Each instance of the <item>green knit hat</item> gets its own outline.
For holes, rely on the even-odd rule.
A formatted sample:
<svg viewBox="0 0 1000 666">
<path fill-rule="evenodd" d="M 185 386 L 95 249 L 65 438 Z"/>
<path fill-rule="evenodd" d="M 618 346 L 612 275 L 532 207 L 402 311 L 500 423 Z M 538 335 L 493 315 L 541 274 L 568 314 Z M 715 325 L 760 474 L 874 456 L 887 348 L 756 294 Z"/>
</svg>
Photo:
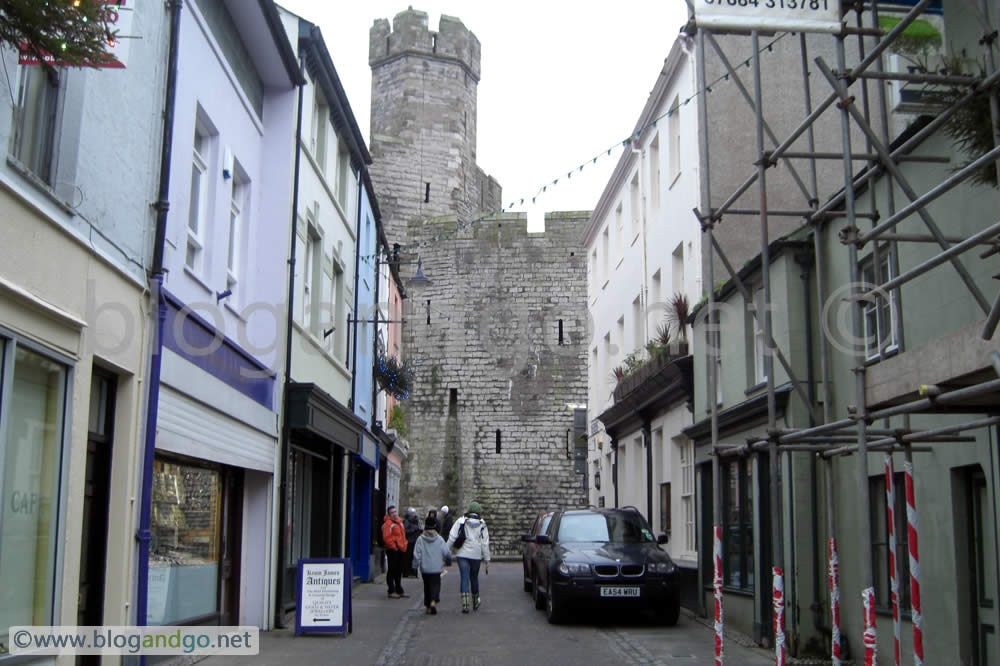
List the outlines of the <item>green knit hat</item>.
<svg viewBox="0 0 1000 666">
<path fill-rule="evenodd" d="M 476 501 L 472 501 L 468 506 L 468 513 L 474 513 L 478 514 L 481 513 L 481 508 L 480 504 Z"/>
</svg>

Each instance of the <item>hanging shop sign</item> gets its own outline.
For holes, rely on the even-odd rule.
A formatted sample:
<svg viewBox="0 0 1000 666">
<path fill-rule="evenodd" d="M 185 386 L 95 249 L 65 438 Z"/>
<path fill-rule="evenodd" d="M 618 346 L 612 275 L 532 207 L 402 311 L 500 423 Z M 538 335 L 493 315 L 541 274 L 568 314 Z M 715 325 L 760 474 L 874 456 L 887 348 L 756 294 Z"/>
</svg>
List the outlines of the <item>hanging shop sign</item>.
<svg viewBox="0 0 1000 666">
<path fill-rule="evenodd" d="M 695 19 L 698 26 L 713 30 L 734 30 L 747 31 L 751 30 L 837 33 L 841 31 L 841 0 L 695 0 Z"/>
<path fill-rule="evenodd" d="M 304 559 L 299 559 L 297 581 L 297 599 L 295 629 L 295 636 L 307 633 L 341 633 L 345 635 L 352 631 L 351 588 L 351 571 L 349 559 Z"/>
</svg>

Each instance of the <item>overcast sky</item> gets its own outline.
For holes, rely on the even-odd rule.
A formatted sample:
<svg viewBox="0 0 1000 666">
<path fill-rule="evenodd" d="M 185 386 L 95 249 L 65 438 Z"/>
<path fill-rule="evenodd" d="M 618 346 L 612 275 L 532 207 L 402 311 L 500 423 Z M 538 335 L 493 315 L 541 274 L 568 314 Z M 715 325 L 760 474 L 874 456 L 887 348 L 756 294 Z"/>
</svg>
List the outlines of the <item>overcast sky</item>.
<svg viewBox="0 0 1000 666">
<path fill-rule="evenodd" d="M 684 0 L 622 0 L 594 5 L 568 0 L 507 0 L 503 2 L 422 0 L 411 6 L 428 14 L 429 28 L 436 32 L 441 13 L 459 18 L 481 42 L 481 78 L 478 89 L 478 129 L 477 164 L 502 184 L 504 207 L 513 201 L 521 211 L 544 184 L 549 188 L 536 202 L 546 210 L 588 210 L 594 207 L 621 152 L 620 142 L 628 137 L 655 83 L 667 53 L 687 15 Z M 319 25 L 363 135 L 369 142 L 371 73 L 368 63 L 368 31 L 377 18 L 390 20 L 408 4 L 381 0 L 348 3 L 323 0 L 277 0 L 280 5 Z"/>
</svg>

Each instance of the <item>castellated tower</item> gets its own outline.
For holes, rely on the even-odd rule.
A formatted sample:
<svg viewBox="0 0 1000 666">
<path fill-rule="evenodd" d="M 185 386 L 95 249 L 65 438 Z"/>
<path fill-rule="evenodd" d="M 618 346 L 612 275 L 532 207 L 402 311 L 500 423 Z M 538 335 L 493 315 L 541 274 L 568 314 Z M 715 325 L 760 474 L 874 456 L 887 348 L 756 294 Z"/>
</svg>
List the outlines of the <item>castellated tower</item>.
<svg viewBox="0 0 1000 666">
<path fill-rule="evenodd" d="M 403 331 L 403 357 L 416 367 L 416 378 L 405 407 L 410 448 L 400 487 L 401 504 L 425 510 L 447 504 L 461 516 L 471 499 L 480 501 L 490 529 L 492 552 L 499 556 L 520 554 L 520 537 L 539 510 L 585 502 L 585 475 L 576 473 L 569 437 L 574 425 L 573 407 L 585 405 L 587 397 L 586 344 L 587 337 L 586 258 L 581 242 L 590 211 L 549 214 L 544 233 L 527 233 L 525 215 L 508 213 L 480 219 L 500 208 L 500 186 L 476 166 L 476 110 L 480 63 L 480 41 L 456 18 L 442 16 L 438 33 L 429 32 L 426 13 L 410 9 L 395 16 L 391 31 L 387 20 L 376 20 L 370 31 L 369 59 L 372 70 L 372 175 L 389 240 L 403 245 L 403 258 L 420 257 L 429 283 L 407 283 Z M 402 273 L 412 276 L 416 266 L 404 263 Z"/>
<path fill-rule="evenodd" d="M 453 214 L 466 221 L 481 212 L 500 209 L 501 189 L 498 183 L 476 166 L 477 92 L 480 75 L 480 42 L 457 18 L 442 15 L 438 32 L 429 31 L 427 13 L 410 9 L 395 15 L 391 32 L 387 19 L 377 19 L 370 30 L 369 61 L 372 72 L 370 149 L 374 161 L 371 171 L 389 240 L 406 245 L 406 221 Z"/>
</svg>

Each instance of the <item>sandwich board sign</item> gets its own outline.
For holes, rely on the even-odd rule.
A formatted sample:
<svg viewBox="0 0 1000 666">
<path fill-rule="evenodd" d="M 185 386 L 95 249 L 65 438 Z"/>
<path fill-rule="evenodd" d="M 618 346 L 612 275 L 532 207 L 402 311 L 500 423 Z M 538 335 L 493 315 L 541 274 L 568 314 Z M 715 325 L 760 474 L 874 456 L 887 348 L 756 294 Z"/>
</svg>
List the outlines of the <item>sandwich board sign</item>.
<svg viewBox="0 0 1000 666">
<path fill-rule="evenodd" d="M 295 635 L 310 633 L 340 633 L 346 635 L 352 631 L 351 587 L 351 568 L 349 559 L 303 559 L 298 560 Z"/>
<path fill-rule="evenodd" d="M 754 30 L 839 33 L 842 28 L 841 0 L 694 0 L 696 25 L 712 30 L 728 30 L 749 31 Z"/>
</svg>

